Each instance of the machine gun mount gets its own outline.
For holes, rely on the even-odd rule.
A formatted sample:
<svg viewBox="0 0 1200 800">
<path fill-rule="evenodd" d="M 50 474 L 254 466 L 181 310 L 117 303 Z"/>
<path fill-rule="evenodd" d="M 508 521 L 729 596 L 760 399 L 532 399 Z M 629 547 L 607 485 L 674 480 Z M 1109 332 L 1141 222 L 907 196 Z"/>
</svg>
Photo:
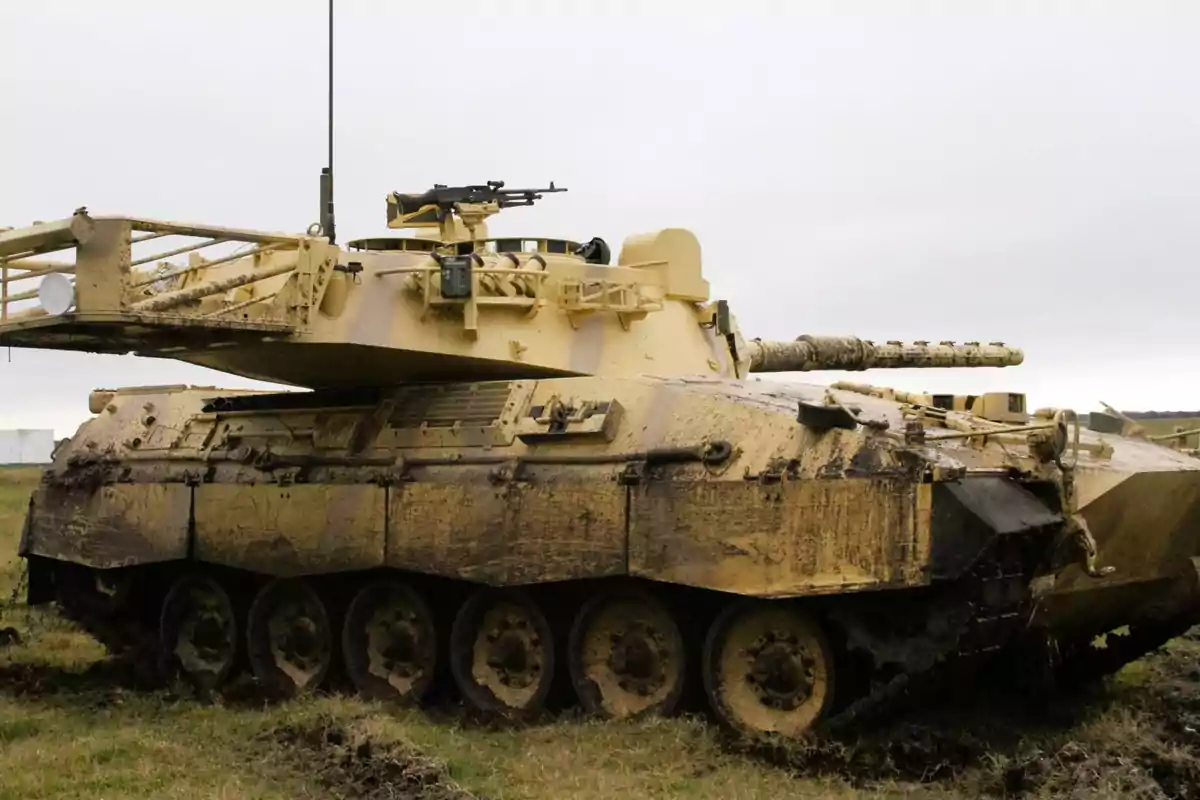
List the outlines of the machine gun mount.
<svg viewBox="0 0 1200 800">
<path fill-rule="evenodd" d="M 459 238 L 454 231 L 454 217 L 458 217 L 466 227 L 471 239 L 476 238 L 476 230 L 486 218 L 506 208 L 521 206 L 531 206 L 545 194 L 565 192 L 567 188 L 557 188 L 552 181 L 547 189 L 504 189 L 505 181 L 490 181 L 482 185 L 450 186 L 436 183 L 433 188 L 420 194 L 403 194 L 395 191 L 388 195 L 388 228 L 414 228 L 439 227 L 442 241 L 452 241 Z"/>
</svg>

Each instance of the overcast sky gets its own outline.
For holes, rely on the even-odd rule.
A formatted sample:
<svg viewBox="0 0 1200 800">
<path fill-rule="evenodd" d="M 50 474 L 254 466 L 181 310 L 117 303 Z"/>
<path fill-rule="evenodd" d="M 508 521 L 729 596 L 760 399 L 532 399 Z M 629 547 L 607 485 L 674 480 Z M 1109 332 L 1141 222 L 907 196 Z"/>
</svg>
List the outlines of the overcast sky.
<svg viewBox="0 0 1200 800">
<path fill-rule="evenodd" d="M 501 217 L 491 231 L 621 240 L 628 234 L 670 226 L 687 226 L 699 235 L 714 296 L 728 298 L 747 336 L 790 338 L 803 333 L 856 334 L 869 339 L 1003 340 L 1025 349 L 1026 365 L 1003 370 L 878 372 L 856 378 L 916 390 L 1027 392 L 1031 407 L 1200 408 L 1200 214 L 1200 5 L 1193 3 L 1015 3 L 595 2 L 341 2 L 337 14 L 337 204 L 340 239 L 385 232 L 385 193 L 500 179 L 515 187 L 557 182 L 571 191 Z M 85 3 L 0 3 L 0 226 L 67 216 L 75 209 L 300 232 L 317 217 L 317 176 L 325 158 L 325 0 Z M 65 436 L 85 417 L 91 388 L 156 383 L 246 386 L 245 380 L 167 361 L 15 350 L 0 354 L 0 427 L 52 427 Z M 788 377 L 826 382 L 843 376 L 819 373 Z"/>
</svg>

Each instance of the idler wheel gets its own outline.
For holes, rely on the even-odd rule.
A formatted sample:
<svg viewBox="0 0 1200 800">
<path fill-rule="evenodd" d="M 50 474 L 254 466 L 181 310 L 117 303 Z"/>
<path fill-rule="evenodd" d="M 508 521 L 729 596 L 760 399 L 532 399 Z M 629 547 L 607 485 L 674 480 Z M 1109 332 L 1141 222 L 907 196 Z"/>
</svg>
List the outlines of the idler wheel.
<svg viewBox="0 0 1200 800">
<path fill-rule="evenodd" d="M 296 579 L 278 579 L 269 583 L 258 592 L 250 608 L 247 624 L 247 650 L 251 668 L 256 678 L 270 690 L 284 696 L 292 696 L 316 689 L 326 677 L 333 657 L 333 635 L 325 604 L 307 581 Z"/>
<path fill-rule="evenodd" d="M 358 592 L 347 610 L 342 632 L 342 644 L 347 673 L 360 692 L 369 697 L 406 704 L 416 704 L 427 694 L 434 677 L 437 647 L 436 628 L 428 605 L 419 593 L 409 585 L 398 581 L 383 581 L 366 586 Z"/>
<path fill-rule="evenodd" d="M 827 714 L 834 697 L 834 656 L 826 636 L 814 620 L 791 605 L 767 601 L 749 601 L 731 604 L 714 620 L 707 635 L 703 651 L 702 672 L 707 695 L 714 711 L 727 727 L 751 739 L 773 735 L 792 738 L 801 736 Z"/>
<path fill-rule="evenodd" d="M 453 623 L 450 640 L 450 667 L 456 683 L 468 702 L 480 710 L 505 716 L 527 717 L 541 709 L 551 688 L 555 664 L 554 642 L 548 622 L 534 601 L 524 591 L 486 588 L 478 590 L 463 604 Z"/>
<path fill-rule="evenodd" d="M 229 595 L 218 581 L 207 575 L 189 575 L 176 579 L 164 597 L 159 616 L 159 636 L 158 669 L 165 679 L 183 678 L 202 692 L 217 689 L 227 678 L 235 665 L 238 653 L 239 630 L 235 610 Z"/>
<path fill-rule="evenodd" d="M 571 628 L 568 647 L 568 664 L 573 684 L 582 705 L 590 713 L 617 719 L 650 714 L 669 714 L 674 710 L 683 692 L 687 658 L 683 639 L 676 621 L 666 607 L 650 593 L 635 589 L 621 589 L 595 596 L 581 607 Z"/>
</svg>

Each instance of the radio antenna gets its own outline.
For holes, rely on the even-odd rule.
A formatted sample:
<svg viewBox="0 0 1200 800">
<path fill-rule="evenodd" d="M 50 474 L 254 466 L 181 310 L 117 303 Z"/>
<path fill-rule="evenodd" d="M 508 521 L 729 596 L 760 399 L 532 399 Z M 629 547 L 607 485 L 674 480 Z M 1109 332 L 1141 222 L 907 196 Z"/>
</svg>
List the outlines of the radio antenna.
<svg viewBox="0 0 1200 800">
<path fill-rule="evenodd" d="M 327 115 L 328 165 L 322 169 L 320 183 L 320 208 L 319 223 L 321 234 L 327 237 L 330 243 L 336 243 L 336 232 L 333 190 L 334 130 L 334 73 L 333 69 L 334 39 L 334 1 L 329 0 L 328 7 L 328 104 Z"/>
</svg>

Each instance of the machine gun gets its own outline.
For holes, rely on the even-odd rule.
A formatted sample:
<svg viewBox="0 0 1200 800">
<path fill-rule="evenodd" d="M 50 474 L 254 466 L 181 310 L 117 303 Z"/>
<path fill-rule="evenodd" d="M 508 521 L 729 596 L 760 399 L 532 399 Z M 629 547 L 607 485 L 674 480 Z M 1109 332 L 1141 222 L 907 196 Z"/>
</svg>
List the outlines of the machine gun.
<svg viewBox="0 0 1200 800">
<path fill-rule="evenodd" d="M 520 206 L 531 206 L 545 194 L 565 192 L 567 188 L 557 188 L 552 181 L 547 189 L 504 189 L 505 181 L 490 181 L 483 185 L 451 186 L 436 183 L 431 190 L 418 194 L 405 194 L 394 192 L 388 195 L 388 228 L 403 228 L 439 227 L 443 241 L 453 241 L 460 238 L 454 227 L 454 215 L 458 216 L 467 228 L 470 238 L 476 238 L 476 230 L 486 218 L 505 208 Z"/>
</svg>

